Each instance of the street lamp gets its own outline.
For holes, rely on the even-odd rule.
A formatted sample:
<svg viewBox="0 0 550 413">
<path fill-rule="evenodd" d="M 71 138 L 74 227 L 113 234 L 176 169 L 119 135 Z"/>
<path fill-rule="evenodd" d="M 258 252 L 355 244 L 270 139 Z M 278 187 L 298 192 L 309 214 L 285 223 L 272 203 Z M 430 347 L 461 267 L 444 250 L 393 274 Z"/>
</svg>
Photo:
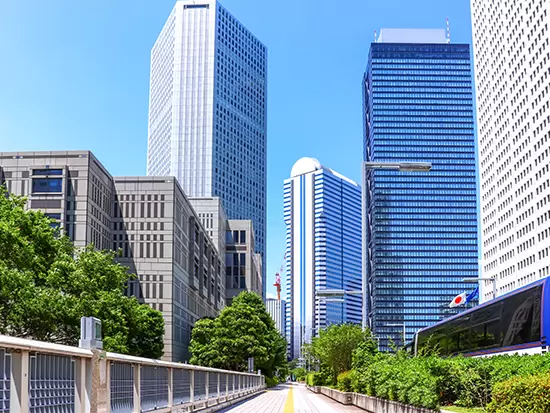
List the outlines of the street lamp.
<svg viewBox="0 0 550 413">
<path fill-rule="evenodd" d="M 367 173 L 368 170 L 395 170 L 405 172 L 427 172 L 431 170 L 432 164 L 428 162 L 363 162 L 363 179 L 362 184 L 363 188 L 362 192 L 363 212 L 363 217 L 364 218 L 367 210 L 366 199 L 366 190 L 365 186 Z M 367 325 L 367 302 L 368 298 L 367 277 L 366 262 L 368 254 L 366 253 L 367 241 L 366 243 L 367 224 L 365 219 L 363 219 L 362 227 L 363 235 L 363 249 L 362 253 L 363 259 L 362 272 L 362 326 L 364 330 Z"/>
<path fill-rule="evenodd" d="M 406 172 L 427 172 L 431 170 L 432 164 L 428 162 L 364 162 L 364 168 L 368 170 L 375 170 L 379 169 L 392 170 L 396 170 Z"/>
<path fill-rule="evenodd" d="M 492 282 L 493 290 L 493 299 L 497 298 L 496 297 L 497 290 L 496 289 L 496 279 L 487 277 L 479 277 L 475 278 L 464 278 L 462 281 L 466 283 L 477 283 L 480 281 L 490 281 Z"/>
<path fill-rule="evenodd" d="M 403 347 L 405 347 L 406 341 L 406 327 L 405 323 L 390 323 L 392 324 L 387 324 L 384 326 L 391 327 L 403 327 Z"/>
<path fill-rule="evenodd" d="M 320 289 L 315 292 L 316 297 L 325 301 L 326 302 L 337 302 L 341 303 L 345 302 L 344 295 L 353 295 L 362 294 L 362 290 L 354 290 L 332 289 Z M 317 309 L 319 320 L 318 327 L 317 329 L 319 333 L 320 327 L 320 304 Z"/>
</svg>

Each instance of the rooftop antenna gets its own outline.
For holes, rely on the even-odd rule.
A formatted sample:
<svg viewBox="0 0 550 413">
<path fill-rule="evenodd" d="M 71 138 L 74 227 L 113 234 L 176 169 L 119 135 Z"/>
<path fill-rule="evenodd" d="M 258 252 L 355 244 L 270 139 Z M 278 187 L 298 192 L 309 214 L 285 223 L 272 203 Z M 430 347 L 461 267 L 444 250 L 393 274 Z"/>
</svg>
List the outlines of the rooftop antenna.
<svg viewBox="0 0 550 413">
<path fill-rule="evenodd" d="M 376 44 L 377 40 L 377 32 L 378 31 L 374 30 L 374 41 Z"/>
<path fill-rule="evenodd" d="M 449 43 L 451 42 L 450 31 L 450 26 L 449 19 L 447 16 L 446 21 L 446 42 Z"/>
</svg>

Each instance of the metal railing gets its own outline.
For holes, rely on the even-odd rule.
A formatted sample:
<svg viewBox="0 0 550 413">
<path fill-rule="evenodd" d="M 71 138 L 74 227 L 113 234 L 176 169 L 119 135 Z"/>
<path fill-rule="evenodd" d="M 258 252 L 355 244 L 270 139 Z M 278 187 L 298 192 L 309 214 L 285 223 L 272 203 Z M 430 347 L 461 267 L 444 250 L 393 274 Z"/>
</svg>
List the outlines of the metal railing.
<svg viewBox="0 0 550 413">
<path fill-rule="evenodd" d="M 0 335 L 0 413 L 17 413 L 21 412 L 40 413 L 93 413 L 101 411 L 107 413 L 154 412 L 169 412 L 176 409 L 191 411 L 227 402 L 262 390 L 265 386 L 264 377 L 257 374 L 228 371 L 184 364 L 148 359 L 16 338 Z"/>
</svg>

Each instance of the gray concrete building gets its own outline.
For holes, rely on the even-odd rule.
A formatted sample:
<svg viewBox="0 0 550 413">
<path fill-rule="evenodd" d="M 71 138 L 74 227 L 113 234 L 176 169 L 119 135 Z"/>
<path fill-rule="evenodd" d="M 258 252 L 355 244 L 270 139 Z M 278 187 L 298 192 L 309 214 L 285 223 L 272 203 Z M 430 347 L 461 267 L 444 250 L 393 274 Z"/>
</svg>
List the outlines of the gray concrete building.
<svg viewBox="0 0 550 413">
<path fill-rule="evenodd" d="M 234 297 L 243 291 L 251 291 L 262 295 L 262 263 L 261 254 L 254 253 L 255 243 L 253 224 L 251 220 L 228 220 L 226 236 L 226 251 L 225 255 L 226 265 L 226 298 L 228 306 Z"/>
<path fill-rule="evenodd" d="M 10 193 L 28 197 L 28 207 L 41 210 L 49 217 L 56 220 L 76 246 L 81 247 L 91 243 L 101 249 L 109 249 L 111 245 L 113 178 L 90 151 L 52 151 L 48 152 L 0 152 L 0 181 L 4 183 Z"/>
<path fill-rule="evenodd" d="M 193 208 L 197 214 L 207 232 L 215 244 L 219 251 L 223 256 L 225 249 L 225 244 L 227 225 L 227 217 L 223 207 L 221 198 L 217 197 L 190 197 L 189 200 Z"/>
<path fill-rule="evenodd" d="M 215 316 L 225 304 L 225 278 L 224 255 L 211 240 L 211 235 L 203 225 L 177 181 L 174 177 L 112 177 L 90 151 L 69 151 L 65 152 L 38 152 L 0 153 L 0 178 L 10 192 L 29 197 L 28 207 L 41 210 L 56 220 L 78 247 L 93 242 L 97 248 L 121 250 L 120 263 L 129 267 L 129 271 L 137 275 L 137 279 L 129 283 L 128 292 L 143 302 L 162 312 L 165 320 L 164 360 L 184 361 L 189 359 L 188 348 L 191 329 L 197 319 L 206 316 Z"/>
</svg>

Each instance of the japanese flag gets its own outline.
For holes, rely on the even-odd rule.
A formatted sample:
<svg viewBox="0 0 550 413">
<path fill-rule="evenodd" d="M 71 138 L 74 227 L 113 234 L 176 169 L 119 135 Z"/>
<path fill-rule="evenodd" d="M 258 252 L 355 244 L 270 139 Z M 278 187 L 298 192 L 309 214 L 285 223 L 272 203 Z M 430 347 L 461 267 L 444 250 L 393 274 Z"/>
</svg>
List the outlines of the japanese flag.
<svg viewBox="0 0 550 413">
<path fill-rule="evenodd" d="M 467 302 L 466 301 L 467 295 L 465 291 L 464 293 L 458 295 L 453 299 L 449 305 L 451 308 L 463 305 Z"/>
</svg>

